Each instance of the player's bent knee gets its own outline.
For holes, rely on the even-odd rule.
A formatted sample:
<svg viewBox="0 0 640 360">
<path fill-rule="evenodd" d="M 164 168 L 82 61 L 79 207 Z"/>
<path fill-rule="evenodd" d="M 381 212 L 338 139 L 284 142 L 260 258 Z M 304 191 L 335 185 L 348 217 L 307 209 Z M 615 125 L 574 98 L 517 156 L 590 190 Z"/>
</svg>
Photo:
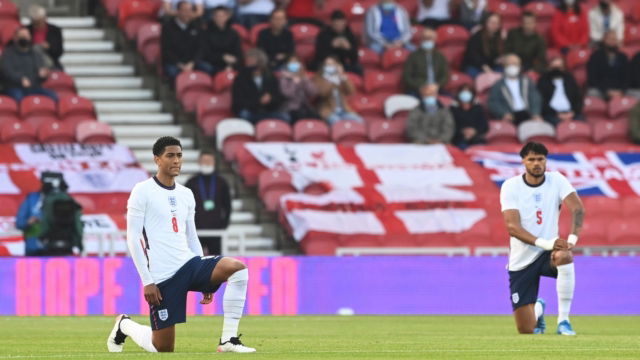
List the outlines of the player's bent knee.
<svg viewBox="0 0 640 360">
<path fill-rule="evenodd" d="M 231 260 L 228 264 L 228 265 L 230 272 L 234 273 L 241 270 L 246 269 L 246 265 L 242 262 L 236 259 L 229 259 Z"/>
<path fill-rule="evenodd" d="M 564 250 L 554 251 L 554 263 L 556 266 L 560 265 L 564 265 L 572 263 L 573 261 L 572 253 L 569 251 Z"/>
<path fill-rule="evenodd" d="M 533 334 L 535 328 L 531 326 L 518 326 L 518 332 L 521 334 Z"/>
<path fill-rule="evenodd" d="M 160 343 L 153 343 L 153 344 L 155 348 L 158 352 L 173 352 L 174 350 L 174 344 Z"/>
</svg>

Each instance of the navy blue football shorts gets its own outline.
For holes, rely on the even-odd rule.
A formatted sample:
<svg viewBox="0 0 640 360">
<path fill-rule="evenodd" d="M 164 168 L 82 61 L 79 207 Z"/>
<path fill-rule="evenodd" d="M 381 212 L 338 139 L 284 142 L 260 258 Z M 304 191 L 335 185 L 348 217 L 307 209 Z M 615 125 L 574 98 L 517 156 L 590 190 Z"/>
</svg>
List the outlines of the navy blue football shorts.
<svg viewBox="0 0 640 360">
<path fill-rule="evenodd" d="M 518 308 L 522 306 L 535 303 L 538 297 L 540 277 L 543 276 L 557 278 L 557 269 L 551 265 L 551 257 L 552 251 L 545 251 L 532 263 L 524 269 L 517 271 L 509 271 L 509 278 L 512 307 L 514 311 Z"/>
<path fill-rule="evenodd" d="M 214 256 L 202 257 L 196 256 L 190 260 L 184 265 L 170 278 L 158 284 L 157 285 L 162 296 L 161 304 L 156 306 L 150 304 L 150 311 L 151 329 L 157 330 L 186 322 L 186 301 L 188 291 L 193 291 L 207 293 L 214 293 L 221 285 L 211 285 L 211 275 L 216 265 L 222 258 L 222 256 Z"/>
</svg>

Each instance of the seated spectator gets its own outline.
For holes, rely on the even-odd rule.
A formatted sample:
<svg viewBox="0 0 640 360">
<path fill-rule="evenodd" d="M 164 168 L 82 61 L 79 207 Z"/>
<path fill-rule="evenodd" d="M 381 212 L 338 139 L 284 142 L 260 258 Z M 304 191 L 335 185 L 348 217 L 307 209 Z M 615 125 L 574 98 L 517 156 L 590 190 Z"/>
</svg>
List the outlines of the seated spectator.
<svg viewBox="0 0 640 360">
<path fill-rule="evenodd" d="M 286 9 L 288 19 L 290 20 L 290 24 L 306 23 L 313 24 L 320 27 L 324 25 L 323 21 L 317 18 L 317 12 L 325 6 L 325 0 L 279 0 L 280 8 Z"/>
<path fill-rule="evenodd" d="M 423 25 L 429 27 L 436 29 L 441 25 L 451 23 L 451 8 L 453 4 L 450 0 L 418 0 L 418 6 L 417 21 Z"/>
<path fill-rule="evenodd" d="M 202 32 L 198 54 L 198 66 L 207 72 L 212 75 L 224 69 L 237 69 L 242 59 L 242 48 L 240 38 L 238 34 L 232 27 L 230 23 L 231 14 L 229 9 L 221 6 L 215 9 L 212 14 L 212 23 L 207 29 Z"/>
<path fill-rule="evenodd" d="M 422 144 L 450 143 L 453 138 L 455 130 L 455 123 L 451 112 L 439 102 L 437 97 L 439 88 L 437 84 L 424 85 L 420 90 L 421 101 L 419 105 L 409 113 L 406 125 L 406 137 L 413 143 Z"/>
<path fill-rule="evenodd" d="M 609 31 L 605 36 L 602 46 L 596 51 L 592 53 L 587 65 L 587 81 L 589 89 L 588 94 L 594 96 L 600 96 L 607 99 L 623 96 L 627 89 L 629 84 L 630 74 L 627 55 L 619 50 L 617 34 L 613 31 Z"/>
<path fill-rule="evenodd" d="M 475 28 L 481 24 L 483 18 L 485 18 L 487 14 L 487 0 L 460 0 L 459 3 L 458 16 L 460 24 L 465 27 L 469 30 L 474 32 Z"/>
<path fill-rule="evenodd" d="M 53 63 L 53 68 L 62 70 L 63 68 L 60 62 L 60 58 L 63 53 L 63 41 L 61 29 L 54 25 L 47 22 L 46 10 L 42 7 L 37 5 L 32 5 L 29 9 L 29 15 L 31 20 L 31 24 L 28 27 L 30 33 L 33 40 L 33 45 L 42 48 L 43 52 L 50 58 Z"/>
<path fill-rule="evenodd" d="M 631 110 L 629 113 L 629 122 L 630 136 L 632 141 L 637 144 L 640 144 L 640 102 L 638 102 Z"/>
<path fill-rule="evenodd" d="M 293 35 L 287 27 L 287 20 L 285 10 L 278 9 L 273 12 L 269 20 L 269 27 L 260 31 L 257 42 L 257 46 L 267 54 L 269 61 L 269 65 L 272 70 L 279 69 L 293 53 L 295 47 Z"/>
<path fill-rule="evenodd" d="M 485 136 L 489 129 L 489 125 L 485 114 L 485 110 L 481 104 L 476 101 L 473 87 L 469 85 L 463 85 L 458 92 L 457 99 L 450 108 L 455 124 L 455 134 L 452 142 L 462 149 L 466 149 L 468 146 L 486 143 Z"/>
<path fill-rule="evenodd" d="M 573 75 L 567 71 L 562 57 L 555 57 L 550 62 L 548 71 L 542 74 L 538 81 L 538 87 L 542 100 L 542 115 L 544 119 L 555 126 L 561 121 L 570 121 L 581 118 L 581 114 L 583 105 L 583 99 L 581 91 Z"/>
<path fill-rule="evenodd" d="M 622 43 L 624 39 L 624 14 L 617 5 L 616 5 L 610 0 L 600 0 L 598 6 L 594 6 L 589 12 L 590 40 L 594 43 L 598 43 L 602 41 L 607 33 L 611 31 L 615 32 L 618 42 Z"/>
<path fill-rule="evenodd" d="M 505 44 L 505 52 L 518 55 L 522 61 L 522 68 L 523 72 L 534 70 L 539 73 L 545 69 L 546 65 L 546 54 L 547 48 L 546 43 L 542 36 L 536 31 L 536 15 L 527 11 L 523 13 L 522 22 L 522 26 L 517 28 L 511 29 L 508 34 Z"/>
<path fill-rule="evenodd" d="M 275 10 L 275 5 L 273 0 L 237 0 L 238 5 L 237 12 L 238 22 L 246 28 L 251 29 L 254 25 L 268 21 L 270 14 Z"/>
<path fill-rule="evenodd" d="M 43 82 L 46 80 L 50 73 L 46 56 L 41 49 L 33 46 L 30 31 L 25 27 L 18 27 L 15 32 L 13 39 L 9 46 L 4 49 L 0 62 L 0 71 L 4 80 L 5 92 L 17 102 L 20 102 L 25 96 L 32 95 L 42 95 L 47 96 L 56 101 L 59 99 L 54 91 L 42 87 Z"/>
<path fill-rule="evenodd" d="M 582 8 L 579 0 L 563 0 L 555 13 L 553 17 L 549 34 L 551 41 L 551 46 L 566 52 L 572 48 L 588 46 L 589 40 L 589 26 L 586 13 Z"/>
<path fill-rule="evenodd" d="M 503 46 L 501 18 L 499 14 L 489 14 L 486 18 L 481 29 L 469 38 L 463 61 L 463 67 L 468 75 L 474 78 L 482 72 L 502 71 L 502 66 L 498 63 L 503 53 Z"/>
<path fill-rule="evenodd" d="M 324 60 L 327 56 L 333 56 L 337 58 L 343 66 L 346 71 L 355 73 L 362 74 L 362 69 L 358 61 L 358 41 L 352 32 L 347 22 L 346 16 L 344 12 L 340 10 L 334 10 L 331 15 L 331 23 L 319 32 L 315 42 L 315 57 L 313 62 L 315 70 Z"/>
<path fill-rule="evenodd" d="M 246 53 L 245 60 L 245 66 L 239 72 L 232 85 L 232 109 L 233 113 L 242 118 L 246 119 L 255 124 L 261 120 L 269 118 L 277 118 L 288 122 L 290 120 L 288 115 L 281 110 L 283 101 L 283 97 L 277 79 L 270 71 L 267 64 L 268 60 L 266 55 L 261 49 L 251 49 Z"/>
<path fill-rule="evenodd" d="M 380 0 L 379 4 L 371 7 L 367 10 L 365 18 L 365 32 L 364 36 L 366 45 L 376 52 L 380 54 L 389 49 L 404 47 L 412 52 L 415 48 L 411 43 L 411 26 L 409 16 L 405 8 L 395 2 L 395 0 Z"/>
<path fill-rule="evenodd" d="M 314 79 L 317 91 L 316 108 L 321 117 L 327 121 L 331 125 L 341 120 L 348 120 L 362 122 L 364 121 L 359 115 L 352 111 L 346 97 L 355 92 L 354 86 L 345 74 L 342 66 L 335 57 L 329 56 L 324 61 L 323 65 L 318 71 Z"/>
<path fill-rule="evenodd" d="M 230 14 L 234 13 L 236 6 L 236 0 L 204 0 L 204 15 L 201 17 L 207 21 L 212 18 L 213 14 L 217 8 L 222 7 L 228 9 Z"/>
<path fill-rule="evenodd" d="M 421 39 L 420 48 L 409 55 L 404 65 L 402 77 L 405 89 L 408 93 L 413 95 L 418 96 L 420 89 L 425 85 L 435 83 L 441 87 L 445 85 L 449 77 L 448 61 L 441 52 L 435 49 L 437 37 L 436 32 L 430 28 L 425 28 L 421 34 Z"/>
<path fill-rule="evenodd" d="M 521 74 L 521 62 L 518 56 L 513 54 L 507 54 L 504 60 L 505 66 L 504 77 L 495 84 L 490 90 L 488 101 L 489 111 L 493 118 L 500 119 L 504 121 L 513 122 L 516 126 L 527 120 L 532 120 L 543 121 L 541 114 L 541 100 L 540 95 L 533 81 L 529 78 Z"/>
<path fill-rule="evenodd" d="M 635 89 L 634 93 L 640 91 L 640 50 L 638 53 L 637 52 L 631 61 L 630 69 L 631 67 L 631 81 L 630 88 Z M 640 96 L 636 95 L 636 97 L 640 98 Z"/>
<path fill-rule="evenodd" d="M 192 5 L 187 1 L 180 1 L 177 6 L 178 12 L 176 17 L 169 20 L 163 23 L 160 41 L 162 62 L 165 75 L 169 77 L 173 85 L 176 77 L 183 71 L 192 71 L 196 69 L 196 57 L 199 45 L 200 34 L 198 28 L 193 21 L 193 16 Z M 199 67 L 198 70 L 206 70 Z"/>
<path fill-rule="evenodd" d="M 280 84 L 280 89 L 284 97 L 284 111 L 288 112 L 293 121 L 304 118 L 319 118 L 319 116 L 311 104 L 312 99 L 315 97 L 316 93 L 315 83 L 307 77 L 305 68 L 300 58 L 294 55 L 288 59 L 288 61 L 282 72 L 279 80 Z"/>
<path fill-rule="evenodd" d="M 165 16 L 169 17 L 173 17 L 178 16 L 180 3 L 185 1 L 190 4 L 189 9 L 191 13 L 191 19 L 196 19 L 204 15 L 204 11 L 203 0 L 163 0 L 162 12 Z"/>
</svg>

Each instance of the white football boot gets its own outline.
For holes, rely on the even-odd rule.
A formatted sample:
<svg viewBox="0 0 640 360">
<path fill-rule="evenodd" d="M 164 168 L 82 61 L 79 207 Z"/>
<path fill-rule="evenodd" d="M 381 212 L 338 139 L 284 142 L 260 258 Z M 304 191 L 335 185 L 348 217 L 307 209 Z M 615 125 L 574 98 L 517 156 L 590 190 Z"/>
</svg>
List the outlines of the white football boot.
<svg viewBox="0 0 640 360">
<path fill-rule="evenodd" d="M 241 334 L 236 337 L 231 337 L 230 340 L 220 344 L 217 348 L 217 352 L 223 353 L 223 352 L 246 353 L 252 353 L 256 352 L 256 349 L 243 345 L 240 340 Z"/>
<path fill-rule="evenodd" d="M 130 317 L 125 314 L 121 314 L 116 317 L 114 326 L 107 340 L 107 347 L 109 352 L 122 352 L 124 343 L 127 336 L 122 332 L 120 328 L 120 324 L 123 319 L 130 319 Z"/>
</svg>

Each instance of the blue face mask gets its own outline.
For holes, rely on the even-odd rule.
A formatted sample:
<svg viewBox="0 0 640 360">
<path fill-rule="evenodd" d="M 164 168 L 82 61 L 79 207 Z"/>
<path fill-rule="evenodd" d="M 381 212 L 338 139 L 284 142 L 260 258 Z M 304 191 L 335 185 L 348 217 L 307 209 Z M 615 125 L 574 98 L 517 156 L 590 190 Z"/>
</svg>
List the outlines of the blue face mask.
<svg viewBox="0 0 640 360">
<path fill-rule="evenodd" d="M 425 106 L 430 107 L 437 105 L 437 97 L 433 96 L 427 96 L 422 99 Z"/>
<path fill-rule="evenodd" d="M 423 49 L 428 51 L 431 50 L 435 47 L 435 45 L 434 41 L 430 40 L 426 40 L 421 43 L 422 50 Z"/>
<path fill-rule="evenodd" d="M 472 91 L 464 90 L 459 93 L 459 100 L 464 103 L 468 103 L 472 101 L 473 97 L 473 94 L 470 92 Z"/>
<path fill-rule="evenodd" d="M 287 69 L 290 73 L 291 72 L 295 73 L 299 71 L 301 66 L 300 67 L 300 63 L 296 62 L 292 62 L 287 64 Z"/>
<path fill-rule="evenodd" d="M 395 8 L 395 4 L 393 3 L 383 3 L 382 5 L 382 9 L 386 11 L 393 11 Z"/>
<path fill-rule="evenodd" d="M 333 65 L 325 65 L 324 68 L 324 72 L 327 74 L 331 75 L 336 73 L 337 71 L 337 67 Z"/>
</svg>

